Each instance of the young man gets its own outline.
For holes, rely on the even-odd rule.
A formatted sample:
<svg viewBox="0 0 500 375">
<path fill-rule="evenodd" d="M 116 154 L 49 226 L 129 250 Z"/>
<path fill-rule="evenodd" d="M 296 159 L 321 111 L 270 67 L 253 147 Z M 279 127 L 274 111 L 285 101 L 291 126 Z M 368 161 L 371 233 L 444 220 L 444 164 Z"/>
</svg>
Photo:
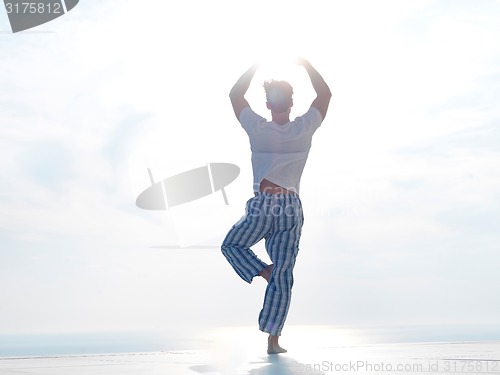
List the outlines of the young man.
<svg viewBox="0 0 500 375">
<path fill-rule="evenodd" d="M 251 147 L 255 197 L 251 198 L 247 203 L 245 216 L 231 228 L 221 247 L 222 252 L 236 272 L 244 281 L 251 283 L 255 276 L 261 276 L 268 282 L 263 307 L 259 315 L 259 327 L 261 331 L 269 333 L 268 342 L 268 354 L 277 354 L 287 352 L 279 345 L 278 340 L 285 322 L 290 304 L 293 281 L 293 269 L 298 251 L 303 219 L 301 202 L 298 195 L 301 175 L 307 159 L 313 135 L 324 119 L 329 105 L 331 94 L 329 87 L 321 76 L 307 60 L 300 59 L 296 62 L 305 68 L 317 95 L 306 114 L 291 121 L 289 117 L 293 101 L 292 97 L 293 89 L 286 81 L 269 81 L 264 84 L 267 102 L 267 108 L 271 111 L 272 121 L 268 121 L 252 111 L 245 97 L 258 65 L 253 66 L 241 76 L 230 92 L 230 98 L 236 116 L 249 137 Z M 265 238 L 266 250 L 273 264 L 268 265 L 258 258 L 250 247 Z"/>
</svg>

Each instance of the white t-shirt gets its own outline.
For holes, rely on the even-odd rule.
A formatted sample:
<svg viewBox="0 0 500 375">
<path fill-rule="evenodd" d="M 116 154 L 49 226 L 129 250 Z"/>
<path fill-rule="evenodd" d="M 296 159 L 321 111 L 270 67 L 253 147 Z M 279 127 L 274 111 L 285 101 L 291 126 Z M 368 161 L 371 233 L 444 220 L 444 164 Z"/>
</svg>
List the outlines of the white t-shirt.
<svg viewBox="0 0 500 375">
<path fill-rule="evenodd" d="M 239 120 L 242 126 L 249 136 L 252 154 L 251 158 L 252 162 L 254 181 L 254 191 L 258 191 L 261 181 L 265 179 L 291 191 L 299 193 L 301 176 L 309 153 L 313 134 L 318 128 L 323 120 L 321 114 L 316 108 L 312 107 L 303 115 L 283 125 L 268 121 L 253 111 L 250 107 L 246 107 L 240 114 Z"/>
</svg>

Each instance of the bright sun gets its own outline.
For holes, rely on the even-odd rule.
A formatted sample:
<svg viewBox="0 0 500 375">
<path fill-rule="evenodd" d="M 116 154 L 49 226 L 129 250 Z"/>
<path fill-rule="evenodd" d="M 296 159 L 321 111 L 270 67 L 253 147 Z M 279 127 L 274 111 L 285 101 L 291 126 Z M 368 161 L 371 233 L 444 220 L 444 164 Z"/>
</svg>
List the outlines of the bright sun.
<svg viewBox="0 0 500 375">
<path fill-rule="evenodd" d="M 279 80 L 284 80 L 288 82 L 292 85 L 294 92 L 294 107 L 292 107 L 292 117 L 301 115 L 307 111 L 315 96 L 310 80 L 304 68 L 296 63 L 297 56 L 293 56 L 279 55 L 281 56 L 270 55 L 259 59 L 260 68 L 256 73 L 251 86 L 247 94 L 247 98 L 254 109 L 262 115 L 269 113 L 265 107 L 265 99 L 262 85 L 264 81 L 272 79 Z"/>
</svg>

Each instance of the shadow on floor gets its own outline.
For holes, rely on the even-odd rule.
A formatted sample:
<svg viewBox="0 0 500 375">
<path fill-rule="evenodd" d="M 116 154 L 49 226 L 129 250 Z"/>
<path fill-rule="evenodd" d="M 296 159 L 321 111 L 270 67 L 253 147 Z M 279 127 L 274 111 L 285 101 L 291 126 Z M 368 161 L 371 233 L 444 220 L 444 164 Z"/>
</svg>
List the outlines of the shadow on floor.
<svg viewBox="0 0 500 375">
<path fill-rule="evenodd" d="M 260 357 L 261 361 L 252 363 L 252 365 L 256 365 L 260 367 L 248 371 L 248 375 L 327 375 L 325 372 L 315 369 L 310 365 L 303 364 L 285 355 L 270 355 L 266 357 Z M 190 368 L 193 370 L 200 373 L 217 373 L 219 370 L 209 365 L 197 365 Z M 222 372 L 220 373 L 226 375 Z"/>
</svg>

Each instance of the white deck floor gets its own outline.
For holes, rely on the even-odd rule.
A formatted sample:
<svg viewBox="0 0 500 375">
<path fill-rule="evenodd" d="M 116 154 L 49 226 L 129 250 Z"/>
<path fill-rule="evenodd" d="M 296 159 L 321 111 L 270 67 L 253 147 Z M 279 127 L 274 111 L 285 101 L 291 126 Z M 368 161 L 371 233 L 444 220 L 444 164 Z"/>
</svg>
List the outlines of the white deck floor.
<svg viewBox="0 0 500 375">
<path fill-rule="evenodd" d="M 398 374 L 500 374 L 500 342 L 483 342 L 394 344 L 317 347 L 312 350 L 298 350 L 300 345 L 293 345 L 287 354 L 275 356 L 244 350 L 238 344 L 224 353 L 220 348 L 214 350 L 96 355 L 32 358 L 0 358 L 0 375 L 7 375 L 150 375 L 176 375 L 211 374 L 235 375 L 240 374 L 259 375 L 352 374 L 381 374 L 385 373 Z"/>
</svg>

